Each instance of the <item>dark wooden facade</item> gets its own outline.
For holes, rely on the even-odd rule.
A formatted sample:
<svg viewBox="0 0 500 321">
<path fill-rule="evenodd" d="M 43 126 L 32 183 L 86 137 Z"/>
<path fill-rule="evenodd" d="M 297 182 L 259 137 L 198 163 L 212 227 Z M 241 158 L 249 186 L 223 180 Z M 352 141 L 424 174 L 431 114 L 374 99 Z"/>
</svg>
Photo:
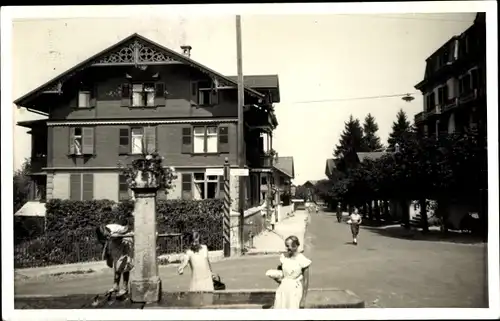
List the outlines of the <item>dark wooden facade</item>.
<svg viewBox="0 0 500 321">
<path fill-rule="evenodd" d="M 170 193 L 172 198 L 184 198 L 202 193 L 201 198 L 220 195 L 221 186 L 215 186 L 216 195 L 206 191 L 216 184 L 220 184 L 219 179 L 205 175 L 200 179 L 199 173 L 204 173 L 205 168 L 222 167 L 226 156 L 232 166 L 237 166 L 237 116 L 237 84 L 232 78 L 224 76 L 194 61 L 187 56 L 175 52 L 138 35 L 134 34 L 108 49 L 90 58 L 66 72 L 15 101 L 18 106 L 47 116 L 47 120 L 24 122 L 18 124 L 30 128 L 32 135 L 32 153 L 33 173 L 40 177 L 38 185 L 46 187 L 48 198 L 93 199 L 97 198 L 118 199 L 125 197 L 124 185 L 118 174 L 118 162 L 128 163 L 142 151 L 158 151 L 165 159 L 166 165 L 175 167 L 179 174 L 175 190 Z M 245 142 L 248 157 L 247 162 L 248 167 L 259 167 L 267 165 L 260 161 L 263 152 L 260 146 L 260 133 L 264 131 L 271 132 L 278 124 L 271 105 L 279 100 L 279 88 L 267 88 L 260 86 L 259 91 L 245 86 Z"/>
<path fill-rule="evenodd" d="M 446 133 L 459 132 L 471 127 L 481 127 L 485 130 L 486 122 L 486 34 L 485 13 L 478 13 L 473 25 L 460 35 L 452 38 L 428 58 L 424 80 L 414 86 L 424 94 L 424 110 L 415 116 L 415 123 L 421 134 L 434 136 Z"/>
</svg>

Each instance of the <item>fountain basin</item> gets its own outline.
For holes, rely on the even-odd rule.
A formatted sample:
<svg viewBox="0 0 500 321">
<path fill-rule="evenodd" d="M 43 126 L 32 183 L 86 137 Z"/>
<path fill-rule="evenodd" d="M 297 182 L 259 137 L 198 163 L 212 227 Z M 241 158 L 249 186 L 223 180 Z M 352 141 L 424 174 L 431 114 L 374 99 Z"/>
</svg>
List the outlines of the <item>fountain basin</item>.
<svg viewBox="0 0 500 321">
<path fill-rule="evenodd" d="M 99 304 L 92 306 L 95 296 L 86 294 L 54 297 L 32 296 L 15 296 L 15 309 L 22 309 L 144 309 L 266 309 L 271 308 L 274 301 L 275 289 L 269 289 L 247 290 L 246 289 L 208 292 L 163 292 L 160 302 L 154 303 L 134 303 L 127 299 L 123 300 L 115 299 L 107 300 L 102 298 Z M 307 295 L 305 307 L 313 309 L 322 308 L 364 308 L 364 302 L 353 293 L 347 290 L 332 288 L 325 289 L 310 289 Z"/>
</svg>

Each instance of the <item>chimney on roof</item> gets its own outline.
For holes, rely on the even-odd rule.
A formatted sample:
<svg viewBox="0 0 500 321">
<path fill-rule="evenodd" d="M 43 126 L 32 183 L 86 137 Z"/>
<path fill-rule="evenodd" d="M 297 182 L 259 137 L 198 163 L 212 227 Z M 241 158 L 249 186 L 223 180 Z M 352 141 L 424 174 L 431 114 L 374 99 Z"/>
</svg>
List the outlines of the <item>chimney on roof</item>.
<svg viewBox="0 0 500 321">
<path fill-rule="evenodd" d="M 190 54 L 192 47 L 188 45 L 184 45 L 180 47 L 182 48 L 181 49 L 183 54 L 184 55 L 188 57 L 190 57 Z"/>
</svg>

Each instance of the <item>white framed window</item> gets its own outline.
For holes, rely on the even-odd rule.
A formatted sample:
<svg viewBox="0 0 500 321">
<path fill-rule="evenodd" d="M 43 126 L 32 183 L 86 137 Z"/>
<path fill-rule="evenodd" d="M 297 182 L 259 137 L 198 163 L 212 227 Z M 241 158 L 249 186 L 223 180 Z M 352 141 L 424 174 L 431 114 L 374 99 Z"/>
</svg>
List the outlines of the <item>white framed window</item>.
<svg viewBox="0 0 500 321">
<path fill-rule="evenodd" d="M 91 97 L 91 91 L 85 90 L 81 90 L 83 91 L 79 91 L 78 96 L 78 107 L 81 108 L 88 108 L 90 107 Z"/>
<path fill-rule="evenodd" d="M 150 83 L 143 84 L 132 84 L 132 107 L 151 107 L 155 106 L 155 88 L 154 84 Z"/>
<path fill-rule="evenodd" d="M 198 104 L 202 106 L 210 105 L 211 103 L 210 99 L 212 87 L 211 83 L 207 81 L 201 81 L 199 82 L 198 95 Z"/>
<path fill-rule="evenodd" d="M 193 176 L 194 189 L 193 194 L 193 198 L 196 200 L 217 198 L 219 196 L 221 187 L 219 183 L 219 176 L 211 175 L 205 175 L 205 173 L 194 173 Z"/>
<path fill-rule="evenodd" d="M 194 127 L 193 134 L 193 152 L 196 153 L 204 153 L 205 151 L 205 127 Z"/>
<path fill-rule="evenodd" d="M 82 155 L 83 151 L 82 152 L 83 139 L 82 128 L 80 127 L 75 127 L 74 130 L 73 141 L 74 155 Z"/>
<path fill-rule="evenodd" d="M 217 127 L 213 126 L 214 127 L 211 126 L 206 128 L 206 152 L 209 153 L 216 153 L 218 150 L 217 145 L 218 147 L 217 132 Z"/>
<path fill-rule="evenodd" d="M 193 153 L 218 153 L 218 134 L 217 130 L 218 130 L 217 126 L 195 126 L 193 132 Z"/>
<path fill-rule="evenodd" d="M 144 134 L 144 130 L 141 126 L 137 128 L 132 128 L 131 131 L 131 153 L 134 154 L 140 154 L 143 152 Z"/>
</svg>

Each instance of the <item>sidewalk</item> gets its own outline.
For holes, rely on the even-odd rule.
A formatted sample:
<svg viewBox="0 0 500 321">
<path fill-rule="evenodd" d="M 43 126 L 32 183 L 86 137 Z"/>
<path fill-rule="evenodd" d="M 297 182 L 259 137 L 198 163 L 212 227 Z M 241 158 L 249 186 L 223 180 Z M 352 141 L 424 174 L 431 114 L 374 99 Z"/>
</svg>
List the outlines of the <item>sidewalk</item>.
<svg viewBox="0 0 500 321">
<path fill-rule="evenodd" d="M 309 214 L 304 210 L 299 210 L 294 212 L 294 216 L 285 219 L 275 225 L 274 231 L 267 230 L 255 237 L 253 243 L 254 247 L 248 251 L 247 255 L 268 254 L 275 254 L 283 252 L 285 250 L 284 241 L 288 236 L 294 235 L 298 237 L 301 244 L 298 250 L 303 250 L 304 241 L 304 237 L 306 229 L 306 222 Z"/>
<path fill-rule="evenodd" d="M 308 216 L 307 211 L 299 210 L 294 213 L 295 215 L 284 220 L 276 224 L 274 232 L 265 231 L 254 238 L 254 248 L 249 251 L 246 255 L 255 255 L 276 254 L 284 251 L 284 239 L 291 235 L 296 235 L 299 239 L 302 247 L 304 242 L 305 224 L 305 220 Z M 29 279 L 47 275 L 55 276 L 67 274 L 83 275 L 91 273 L 100 272 L 109 270 L 104 261 L 96 261 L 92 262 L 83 262 L 71 264 L 55 265 L 43 267 L 16 269 L 14 270 L 15 280 Z M 181 254 L 171 254 L 169 255 L 163 255 L 158 257 L 160 266 L 179 263 Z M 210 251 L 209 256 L 211 262 L 216 262 L 224 259 L 222 251 Z"/>
</svg>

